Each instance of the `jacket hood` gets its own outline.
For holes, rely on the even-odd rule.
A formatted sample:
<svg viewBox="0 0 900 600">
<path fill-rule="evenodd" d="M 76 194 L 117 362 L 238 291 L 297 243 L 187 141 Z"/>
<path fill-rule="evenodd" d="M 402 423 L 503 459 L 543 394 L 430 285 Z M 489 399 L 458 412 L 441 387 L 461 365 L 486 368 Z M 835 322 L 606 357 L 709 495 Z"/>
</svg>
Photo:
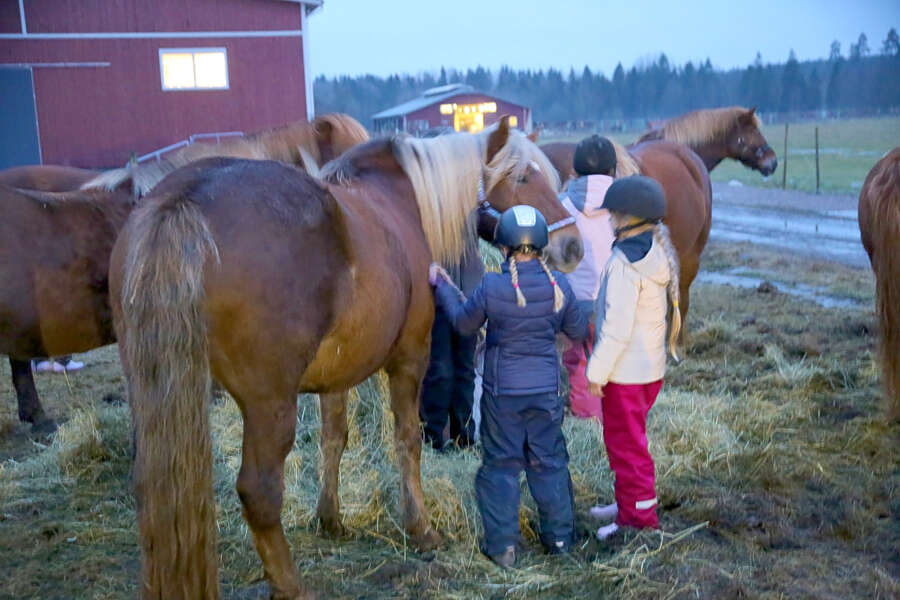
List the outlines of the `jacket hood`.
<svg viewBox="0 0 900 600">
<path fill-rule="evenodd" d="M 650 279 L 659 285 L 663 286 L 668 284 L 670 277 L 669 265 L 665 252 L 662 247 L 654 237 L 651 248 L 643 258 L 632 263 L 627 260 L 621 250 L 615 250 L 623 255 L 623 260 L 643 276 Z"/>
</svg>

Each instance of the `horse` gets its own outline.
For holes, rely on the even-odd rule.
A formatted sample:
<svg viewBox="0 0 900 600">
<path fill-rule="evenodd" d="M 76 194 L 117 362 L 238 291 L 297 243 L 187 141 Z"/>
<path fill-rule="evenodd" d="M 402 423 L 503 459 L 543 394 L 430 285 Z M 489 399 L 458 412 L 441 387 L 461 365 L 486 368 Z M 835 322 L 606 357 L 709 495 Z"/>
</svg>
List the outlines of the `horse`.
<svg viewBox="0 0 900 600">
<path fill-rule="evenodd" d="M 685 323 L 690 303 L 690 286 L 699 269 L 700 256 L 708 240 L 711 223 L 712 193 L 708 170 L 700 157 L 685 145 L 665 140 L 640 142 L 627 148 L 611 140 L 615 148 L 617 157 L 616 178 L 639 173 L 653 178 L 660 182 L 666 195 L 667 215 L 664 221 L 669 229 L 673 244 L 679 256 L 680 274 L 680 309 L 683 323 Z M 564 182 L 576 176 L 573 166 L 575 143 L 552 143 L 539 146 L 559 172 L 559 179 Z"/>
<path fill-rule="evenodd" d="M 116 341 L 108 300 L 108 263 L 113 244 L 135 203 L 135 197 L 145 194 L 169 172 L 201 155 L 225 151 L 229 154 L 271 158 L 317 170 L 323 163 L 369 137 L 358 122 L 345 115 L 324 115 L 309 123 L 301 122 L 217 146 L 204 143 L 197 149 L 167 157 L 161 163 L 100 173 L 49 166 L 18 168 L 0 173 L 0 179 L 26 184 L 23 172 L 31 176 L 31 185 L 49 187 L 47 174 L 91 175 L 80 190 L 54 194 L 0 186 L 0 280 L 0 353 L 9 356 L 20 421 L 31 423 L 33 433 L 52 433 L 57 425 L 43 410 L 34 383 L 29 360 L 34 356 L 53 356 L 87 351 Z M 64 187 L 59 177 L 54 185 Z"/>
<path fill-rule="evenodd" d="M 441 539 L 427 519 L 421 486 L 418 394 L 427 364 L 434 307 L 427 273 L 432 260 L 450 263 L 459 259 L 479 196 L 479 181 L 489 204 L 496 193 L 543 196 L 542 205 L 558 204 L 553 188 L 516 154 L 526 139 L 503 119 L 498 126 L 479 134 L 456 134 L 427 139 L 395 137 L 374 140 L 354 148 L 322 170 L 322 181 L 274 162 L 215 158 L 193 163 L 169 175 L 133 213 L 116 243 L 110 265 L 110 289 L 121 358 L 128 385 L 136 442 L 134 475 L 142 550 L 142 593 L 147 598 L 214 598 L 218 596 L 210 426 L 207 408 L 210 376 L 222 383 L 239 405 L 244 423 L 242 462 L 236 486 L 273 598 L 307 597 L 281 525 L 284 462 L 295 437 L 298 392 L 320 393 L 322 405 L 336 404 L 342 417 L 346 391 L 383 367 L 388 374 L 395 425 L 395 444 L 402 474 L 400 496 L 402 520 L 413 544 L 420 549 L 436 548 Z M 569 247 L 564 238 L 578 236 L 574 225 L 556 231 L 556 251 Z"/>
<path fill-rule="evenodd" d="M 858 207 L 858 220 L 862 243 L 869 256 L 876 279 L 876 310 L 879 319 L 880 339 L 880 357 L 885 406 L 890 419 L 900 419 L 900 147 L 896 147 L 878 162 L 867 175 L 861 190 Z"/>
<path fill-rule="evenodd" d="M 0 171 L 0 184 L 15 188 L 51 192 L 58 192 L 76 190 L 99 174 L 98 171 L 65 166 L 49 165 L 29 165 L 13 167 Z"/>
<path fill-rule="evenodd" d="M 686 145 L 699 155 L 710 173 L 722 160 L 728 158 L 737 160 L 749 168 L 759 171 L 764 176 L 770 176 L 777 168 L 777 156 L 760 131 L 761 123 L 755 107 L 748 109 L 738 106 L 697 110 L 669 120 L 663 127 L 648 132 L 641 136 L 637 143 L 654 140 L 667 140 Z"/>
</svg>

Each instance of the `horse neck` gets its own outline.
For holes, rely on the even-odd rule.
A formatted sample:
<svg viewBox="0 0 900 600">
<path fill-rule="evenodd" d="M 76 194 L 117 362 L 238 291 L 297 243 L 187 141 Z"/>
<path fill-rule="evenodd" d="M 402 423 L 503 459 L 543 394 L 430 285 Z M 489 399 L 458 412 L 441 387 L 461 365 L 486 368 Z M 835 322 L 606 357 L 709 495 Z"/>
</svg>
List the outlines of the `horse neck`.
<svg viewBox="0 0 900 600">
<path fill-rule="evenodd" d="M 723 159 L 732 157 L 725 142 L 720 140 L 706 141 L 708 142 L 690 144 L 689 146 L 701 159 L 704 163 L 708 171 L 712 171 Z"/>
</svg>

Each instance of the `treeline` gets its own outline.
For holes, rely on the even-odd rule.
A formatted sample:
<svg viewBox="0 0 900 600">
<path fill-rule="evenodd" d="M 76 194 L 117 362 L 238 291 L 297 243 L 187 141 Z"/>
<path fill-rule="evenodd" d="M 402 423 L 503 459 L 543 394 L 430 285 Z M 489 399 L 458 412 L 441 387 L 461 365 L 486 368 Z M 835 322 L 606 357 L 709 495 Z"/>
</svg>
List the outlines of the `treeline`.
<svg viewBox="0 0 900 600">
<path fill-rule="evenodd" d="M 465 72 L 442 68 L 439 74 L 341 77 L 329 78 L 320 75 L 314 82 L 316 112 L 346 112 L 370 127 L 372 114 L 417 97 L 427 88 L 461 81 L 480 90 L 532 108 L 535 122 L 556 123 L 578 120 L 653 118 L 667 117 L 695 109 L 736 104 L 758 107 L 761 112 L 787 112 L 825 110 L 835 113 L 845 110 L 883 111 L 900 107 L 900 36 L 892 27 L 878 49 L 872 52 L 866 35 L 862 34 L 844 56 L 838 41 L 832 42 L 828 59 L 799 62 L 792 50 L 785 63 L 765 65 L 759 52 L 754 62 L 744 69 L 716 70 L 708 59 L 698 64 L 672 65 L 664 54 L 626 70 L 620 62 L 610 78 L 585 66 L 581 72 L 555 70 L 514 70 L 505 66 L 495 73 L 480 66 Z"/>
</svg>

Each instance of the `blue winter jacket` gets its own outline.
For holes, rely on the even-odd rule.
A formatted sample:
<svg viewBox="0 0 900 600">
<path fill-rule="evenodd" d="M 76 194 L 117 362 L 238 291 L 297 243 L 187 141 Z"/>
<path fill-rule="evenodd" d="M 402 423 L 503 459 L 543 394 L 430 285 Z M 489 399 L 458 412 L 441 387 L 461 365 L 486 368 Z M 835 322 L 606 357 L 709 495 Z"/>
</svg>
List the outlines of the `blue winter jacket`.
<svg viewBox="0 0 900 600">
<path fill-rule="evenodd" d="M 553 312 L 554 292 L 548 278 L 537 259 L 517 264 L 519 286 L 527 301 L 525 308 L 518 306 L 507 263 L 502 264 L 502 273 L 488 273 L 467 301 L 454 287 L 441 280 L 436 289 L 436 300 L 449 316 L 455 329 L 463 335 L 474 335 L 487 319 L 487 332 L 483 382 L 485 390 L 496 396 L 522 396 L 557 392 L 559 379 L 559 362 L 555 343 L 556 335 L 561 332 L 574 340 L 584 339 L 589 333 L 589 316 L 579 309 L 570 286 L 562 273 L 552 271 L 565 296 L 565 305 L 558 313 Z"/>
</svg>

